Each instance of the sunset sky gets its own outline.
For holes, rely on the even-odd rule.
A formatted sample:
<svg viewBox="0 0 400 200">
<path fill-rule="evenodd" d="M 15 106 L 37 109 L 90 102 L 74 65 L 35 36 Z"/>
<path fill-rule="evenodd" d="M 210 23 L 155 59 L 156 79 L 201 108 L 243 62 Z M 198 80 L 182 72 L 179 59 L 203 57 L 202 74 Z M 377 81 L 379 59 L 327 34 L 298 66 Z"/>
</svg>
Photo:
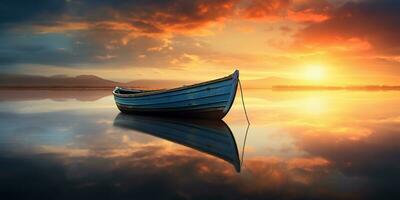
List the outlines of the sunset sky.
<svg viewBox="0 0 400 200">
<path fill-rule="evenodd" d="M 65 74 L 73 76 L 83 74 L 91 74 L 114 80 L 157 79 L 182 80 L 205 80 L 229 74 L 235 69 L 241 70 L 241 79 L 254 79 L 276 77 L 305 80 L 323 84 L 400 84 L 400 1 L 396 0 L 194 0 L 138 0 L 134 1 L 114 0 L 43 0 L 39 1 L 1 0 L 0 5 L 0 72 L 45 75 Z"/>
</svg>

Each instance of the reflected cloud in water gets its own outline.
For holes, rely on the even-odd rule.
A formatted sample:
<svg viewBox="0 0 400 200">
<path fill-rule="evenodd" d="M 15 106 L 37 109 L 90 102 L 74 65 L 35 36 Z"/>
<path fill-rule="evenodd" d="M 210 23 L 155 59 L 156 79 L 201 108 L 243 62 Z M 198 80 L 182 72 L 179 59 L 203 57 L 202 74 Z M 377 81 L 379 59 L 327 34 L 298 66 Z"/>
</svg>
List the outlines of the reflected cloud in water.
<svg viewBox="0 0 400 200">
<path fill-rule="evenodd" d="M 245 119 L 238 100 L 226 120 L 229 127 L 224 122 L 202 123 L 169 119 L 156 119 L 144 117 L 119 115 L 111 97 L 107 97 L 85 102 L 67 98 L 62 102 L 46 99 L 22 100 L 17 102 L 9 101 L 0 101 L 0 192 L 5 199 L 31 198 L 78 199 L 125 199 L 130 198 L 145 199 L 381 199 L 398 199 L 400 160 L 400 95 L 396 92 L 385 92 L 381 94 L 362 92 L 351 93 L 341 92 L 296 92 L 247 91 L 246 102 L 252 124 L 246 142 L 244 161 L 239 173 L 235 170 L 240 162 L 237 150 L 243 149 Z M 215 139 L 216 134 L 223 137 Z"/>
</svg>

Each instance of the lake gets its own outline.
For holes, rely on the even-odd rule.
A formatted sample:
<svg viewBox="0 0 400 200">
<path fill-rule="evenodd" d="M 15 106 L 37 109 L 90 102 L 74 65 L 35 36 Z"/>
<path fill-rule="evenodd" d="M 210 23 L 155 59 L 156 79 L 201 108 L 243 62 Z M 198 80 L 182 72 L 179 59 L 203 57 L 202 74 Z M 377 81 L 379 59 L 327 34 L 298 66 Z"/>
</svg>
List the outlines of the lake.
<svg viewBox="0 0 400 200">
<path fill-rule="evenodd" d="M 245 90 L 245 101 L 251 124 L 248 128 L 239 93 L 230 112 L 223 121 L 206 123 L 187 120 L 165 119 L 121 115 L 117 109 L 110 91 L 91 90 L 85 91 L 3 90 L 0 100 L 0 193 L 3 199 L 219 199 L 394 199 L 400 197 L 399 187 L 400 167 L 400 91 L 295 91 Z"/>
</svg>

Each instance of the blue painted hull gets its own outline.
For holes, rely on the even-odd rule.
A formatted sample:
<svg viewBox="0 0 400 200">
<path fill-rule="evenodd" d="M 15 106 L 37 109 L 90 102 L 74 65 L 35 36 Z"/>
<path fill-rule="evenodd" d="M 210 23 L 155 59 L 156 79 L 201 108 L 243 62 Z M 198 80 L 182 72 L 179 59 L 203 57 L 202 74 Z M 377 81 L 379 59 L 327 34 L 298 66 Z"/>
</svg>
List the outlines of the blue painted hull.
<svg viewBox="0 0 400 200">
<path fill-rule="evenodd" d="M 180 144 L 216 157 L 224 160 L 232 164 L 239 173 L 240 169 L 240 161 L 236 142 L 230 128 L 221 120 L 190 120 L 171 118 L 161 118 L 146 116 L 120 114 L 114 119 L 114 126 L 126 129 L 139 131 L 143 133 L 152 135 L 175 143 Z"/>
<path fill-rule="evenodd" d="M 233 103 L 235 96 L 239 78 L 239 73 L 237 70 L 231 75 L 223 78 L 188 86 L 166 90 L 149 91 L 131 90 L 117 87 L 113 92 L 116 103 L 121 112 L 129 113 L 171 116 L 204 118 L 221 119 L 227 114 Z"/>
</svg>

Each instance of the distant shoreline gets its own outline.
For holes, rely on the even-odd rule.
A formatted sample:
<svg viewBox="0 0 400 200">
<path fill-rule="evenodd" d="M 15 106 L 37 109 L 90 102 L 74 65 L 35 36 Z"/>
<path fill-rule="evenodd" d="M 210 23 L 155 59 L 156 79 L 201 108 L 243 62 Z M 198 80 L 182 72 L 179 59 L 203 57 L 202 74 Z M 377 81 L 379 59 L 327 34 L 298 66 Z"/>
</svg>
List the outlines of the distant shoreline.
<svg viewBox="0 0 400 200">
<path fill-rule="evenodd" d="M 400 86 L 386 86 L 382 85 L 382 86 L 377 85 L 355 86 L 323 86 L 301 85 L 273 85 L 275 86 L 262 88 L 263 87 L 256 88 L 248 87 L 244 86 L 245 89 L 267 89 L 275 91 L 337 91 L 341 90 L 354 91 L 400 91 Z M 0 90 L 108 90 L 112 90 L 116 87 L 112 86 L 0 86 Z M 134 87 L 137 88 L 143 88 L 141 87 Z M 145 89 L 150 89 L 149 87 Z"/>
<path fill-rule="evenodd" d="M 0 90 L 112 90 L 116 87 L 86 87 L 80 86 L 76 87 L 72 86 L 53 86 L 49 87 L 33 86 L 30 87 L 26 86 L 0 86 Z"/>
<path fill-rule="evenodd" d="M 277 86 L 272 86 L 272 90 L 279 91 L 325 91 L 341 90 L 356 91 L 400 91 L 400 86 L 395 86 L 375 85 L 355 86 L 320 86 L 300 85 L 275 85 Z"/>
</svg>

